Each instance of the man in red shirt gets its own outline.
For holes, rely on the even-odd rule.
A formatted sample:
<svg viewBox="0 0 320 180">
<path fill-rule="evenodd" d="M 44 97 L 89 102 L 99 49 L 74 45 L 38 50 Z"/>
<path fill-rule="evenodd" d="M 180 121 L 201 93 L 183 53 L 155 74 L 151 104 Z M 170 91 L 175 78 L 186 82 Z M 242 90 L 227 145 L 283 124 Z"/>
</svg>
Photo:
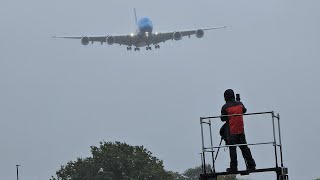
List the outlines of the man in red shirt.
<svg viewBox="0 0 320 180">
<path fill-rule="evenodd" d="M 227 145 L 243 144 L 247 144 L 245 136 L 244 129 L 243 116 L 241 115 L 239 116 L 229 116 L 221 117 L 222 121 L 226 122 L 227 141 Z M 221 110 L 221 115 L 225 115 L 240 114 L 246 113 L 247 109 L 244 106 L 241 101 L 236 101 L 235 98 L 234 91 L 231 89 L 227 89 L 224 93 L 224 97 L 226 102 L 223 106 Z M 246 163 L 247 170 L 255 170 L 256 166 L 254 159 L 252 157 L 251 152 L 247 145 L 242 145 L 238 147 L 242 150 L 241 151 L 244 159 Z M 237 156 L 236 146 L 231 146 L 233 147 L 229 147 L 230 159 L 230 168 L 227 168 L 227 172 L 231 172 L 238 171 L 238 167 Z"/>
</svg>

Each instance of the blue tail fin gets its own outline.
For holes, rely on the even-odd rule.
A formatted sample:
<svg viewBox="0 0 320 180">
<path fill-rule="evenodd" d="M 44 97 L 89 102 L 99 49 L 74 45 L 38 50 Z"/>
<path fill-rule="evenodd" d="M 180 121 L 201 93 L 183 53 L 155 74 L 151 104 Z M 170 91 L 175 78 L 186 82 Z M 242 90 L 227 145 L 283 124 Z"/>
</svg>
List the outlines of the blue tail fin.
<svg viewBox="0 0 320 180">
<path fill-rule="evenodd" d="M 137 22 L 138 24 L 137 19 L 136 9 L 134 7 L 134 9 L 135 22 L 136 28 L 138 26 Z"/>
</svg>

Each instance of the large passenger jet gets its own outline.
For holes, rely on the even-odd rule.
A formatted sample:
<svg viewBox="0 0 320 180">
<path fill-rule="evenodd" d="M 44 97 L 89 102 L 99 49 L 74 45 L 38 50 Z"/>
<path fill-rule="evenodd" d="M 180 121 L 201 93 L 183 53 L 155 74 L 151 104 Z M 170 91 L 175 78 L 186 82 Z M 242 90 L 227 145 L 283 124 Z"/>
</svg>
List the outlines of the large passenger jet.
<svg viewBox="0 0 320 180">
<path fill-rule="evenodd" d="M 206 28 L 191 30 L 180 31 L 164 32 L 153 32 L 153 23 L 149 18 L 145 17 L 142 18 L 138 21 L 137 19 L 136 10 L 134 9 L 135 20 L 137 28 L 136 33 L 125 35 L 114 35 L 92 36 L 62 36 L 58 37 L 54 36 L 54 38 L 80 39 L 83 46 L 84 45 L 88 45 L 91 41 L 91 43 L 98 42 L 102 44 L 106 42 L 106 43 L 110 45 L 115 44 L 123 45 L 127 46 L 127 50 L 130 51 L 134 46 L 134 51 L 140 51 L 140 47 L 146 47 L 146 50 L 152 50 L 151 45 L 154 45 L 155 49 L 159 49 L 160 47 L 159 43 L 164 42 L 168 40 L 176 40 L 176 41 L 180 40 L 185 36 L 191 37 L 191 35 L 195 35 L 198 38 L 202 38 L 204 35 L 204 31 L 216 29 L 225 28 L 225 26 L 218 27 Z"/>
</svg>

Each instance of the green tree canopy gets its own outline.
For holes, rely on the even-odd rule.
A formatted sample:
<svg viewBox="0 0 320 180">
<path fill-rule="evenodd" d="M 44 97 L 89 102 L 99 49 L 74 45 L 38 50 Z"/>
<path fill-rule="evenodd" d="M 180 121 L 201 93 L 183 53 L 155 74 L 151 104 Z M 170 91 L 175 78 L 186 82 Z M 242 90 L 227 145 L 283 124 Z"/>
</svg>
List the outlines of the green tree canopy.
<svg viewBox="0 0 320 180">
<path fill-rule="evenodd" d="M 61 166 L 60 170 L 56 172 L 56 177 L 52 177 L 52 180 L 86 180 L 90 179 L 105 180 L 126 180 L 124 179 L 133 180 L 165 180 L 173 178 L 172 174 L 164 170 L 163 163 L 162 161 L 153 156 L 151 152 L 146 149 L 142 146 L 131 146 L 125 143 L 115 142 L 116 143 L 108 142 L 101 142 L 99 147 L 91 146 L 92 157 L 84 158 L 79 158 L 75 161 L 69 161 L 66 166 Z"/>
<path fill-rule="evenodd" d="M 187 169 L 183 174 L 183 175 L 185 178 L 185 180 L 199 180 L 200 174 L 203 173 L 202 168 L 202 166 L 195 166 L 197 167 Z M 228 175 L 226 176 L 220 176 L 219 175 L 218 180 L 237 180 L 236 176 L 234 175 Z M 207 164 L 206 169 L 207 172 L 211 172 L 212 170 L 212 168 L 209 164 L 208 166 Z"/>
<path fill-rule="evenodd" d="M 199 180 L 200 175 L 202 172 L 202 167 L 198 166 L 187 170 L 181 174 L 177 172 L 168 171 L 164 170 L 163 162 L 152 155 L 152 153 L 142 146 L 131 146 L 125 143 L 115 142 L 100 142 L 100 147 L 91 146 L 92 157 L 82 158 L 77 158 L 77 160 L 68 162 L 67 164 L 63 166 L 56 172 L 56 176 L 52 176 L 51 180 Z M 236 180 L 236 175 L 231 175 L 229 176 L 219 176 L 217 180 Z M 211 172 L 212 169 L 210 165 L 206 165 L 207 172 Z"/>
</svg>

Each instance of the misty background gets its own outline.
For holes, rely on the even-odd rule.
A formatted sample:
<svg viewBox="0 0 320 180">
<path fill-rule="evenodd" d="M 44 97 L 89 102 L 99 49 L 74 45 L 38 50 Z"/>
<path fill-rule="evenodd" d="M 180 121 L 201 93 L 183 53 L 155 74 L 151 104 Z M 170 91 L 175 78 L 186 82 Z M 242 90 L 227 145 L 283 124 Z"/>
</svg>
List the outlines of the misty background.
<svg viewBox="0 0 320 180">
<path fill-rule="evenodd" d="M 219 115 L 221 107 L 224 103 L 223 94 L 224 90 L 230 88 L 241 94 L 242 100 L 249 112 L 271 111 L 280 112 L 285 166 L 289 167 L 289 176 L 291 180 L 310 179 L 320 177 L 319 166 L 319 158 L 320 146 L 318 137 L 320 124 L 317 113 L 319 108 L 320 26 L 320 2 L 315 0 L 297 1 L 256 0 L 230 1 L 213 0 L 191 1 L 149 1 L 145 0 L 131 1 L 105 1 L 63 0 L 49 1 L 34 0 L 24 1 L 1 0 L 0 5 L 1 38 L 0 49 L 0 180 L 16 179 L 15 165 L 20 163 L 20 180 L 38 180 L 49 179 L 61 166 L 78 157 L 86 157 L 90 155 L 90 145 L 99 145 L 99 141 L 119 141 L 134 145 L 143 145 L 157 157 L 164 161 L 165 169 L 180 172 L 200 164 L 201 139 L 199 117 Z M 155 31 L 172 31 L 226 25 L 228 29 L 222 29 L 206 32 L 204 38 L 200 39 L 194 37 L 175 42 L 168 41 L 158 50 L 146 51 L 143 47 L 140 52 L 127 51 L 125 46 L 96 44 L 84 46 L 77 40 L 53 39 L 53 35 L 100 35 L 129 34 L 135 31 L 133 8 L 137 8 L 138 17 L 148 16 L 153 22 Z M 246 127 L 247 141 L 251 143 L 270 140 L 271 131 L 268 117 L 246 118 Z M 272 146 L 253 146 L 251 150 L 259 168 L 274 167 L 274 160 Z M 229 166 L 229 152 L 220 151 L 216 170 L 223 171 Z M 264 173 L 241 177 L 251 179 L 275 179 L 275 173 Z M 238 153 L 239 169 L 244 168 L 243 157 Z M 219 128 L 223 123 L 217 121 L 215 127 Z"/>
</svg>

